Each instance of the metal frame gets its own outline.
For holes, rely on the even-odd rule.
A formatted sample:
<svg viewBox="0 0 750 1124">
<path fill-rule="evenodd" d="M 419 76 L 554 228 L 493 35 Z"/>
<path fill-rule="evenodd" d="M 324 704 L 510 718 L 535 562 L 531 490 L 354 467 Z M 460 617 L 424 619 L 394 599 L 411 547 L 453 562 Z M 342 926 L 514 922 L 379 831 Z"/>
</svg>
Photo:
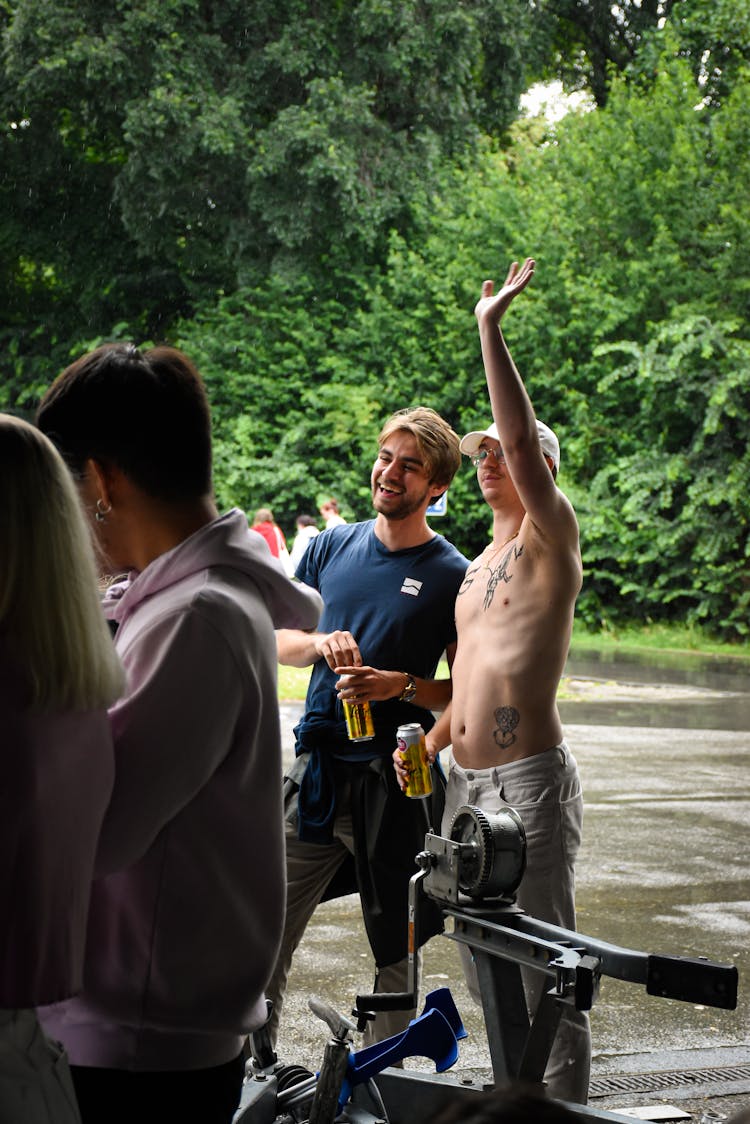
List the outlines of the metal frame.
<svg viewBox="0 0 750 1124">
<path fill-rule="evenodd" d="M 408 993 L 357 995 L 354 1013 L 361 1031 L 374 1010 L 410 1009 L 418 1006 L 418 949 L 420 945 L 420 903 L 426 895 L 440 904 L 454 927 L 446 936 L 473 949 L 495 1085 L 514 1080 L 540 1085 L 565 1005 L 588 1011 L 597 999 L 602 975 L 645 986 L 648 994 L 726 1009 L 737 1007 L 737 967 L 698 959 L 645 953 L 621 947 L 532 918 L 516 906 L 512 893 L 484 902 L 461 893 L 462 850 L 466 846 L 428 832 L 409 891 Z M 235 1124 L 273 1124 L 277 1120 L 300 1120 L 310 1104 L 310 1124 L 327 1124 L 336 1116 L 334 1102 L 350 1052 L 348 1021 L 328 1008 L 324 1012 L 311 1005 L 332 1029 L 319 1079 L 303 1077 L 291 1090 L 278 1091 L 279 1066 L 271 1054 L 262 1068 L 256 1064 L 246 1084 Z M 484 1087 L 440 1073 L 430 1074 L 388 1067 L 374 1077 L 375 1088 L 356 1084 L 342 1114 L 335 1119 L 352 1124 L 384 1124 L 384 1110 L 391 1124 L 422 1118 L 440 1106 L 449 1091 L 453 1097 L 472 1094 Z M 551 983 L 532 1019 L 528 1015 L 521 968 L 545 972 Z M 568 1106 L 591 1121 L 628 1123 L 633 1118 L 578 1104 Z"/>
</svg>

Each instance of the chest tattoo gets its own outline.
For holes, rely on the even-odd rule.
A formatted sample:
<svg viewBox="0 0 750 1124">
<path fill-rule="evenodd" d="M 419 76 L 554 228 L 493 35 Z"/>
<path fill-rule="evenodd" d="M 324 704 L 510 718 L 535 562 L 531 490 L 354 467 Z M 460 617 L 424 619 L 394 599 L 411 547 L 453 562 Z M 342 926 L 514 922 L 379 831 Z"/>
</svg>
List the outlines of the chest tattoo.
<svg viewBox="0 0 750 1124">
<path fill-rule="evenodd" d="M 493 735 L 496 744 L 502 748 L 507 748 L 516 742 L 515 730 L 520 720 L 520 713 L 516 708 L 509 706 L 505 706 L 495 709 L 494 716 L 498 726 Z"/>
<path fill-rule="evenodd" d="M 511 544 L 505 553 L 500 556 L 496 566 L 492 567 L 493 555 L 486 561 L 479 561 L 469 569 L 459 590 L 458 595 L 468 592 L 480 573 L 486 569 L 488 573 L 487 585 L 485 591 L 483 605 L 484 611 L 488 610 L 492 603 L 496 589 L 501 583 L 508 584 L 514 574 L 508 572 L 509 564 L 522 556 L 524 547 Z"/>
</svg>

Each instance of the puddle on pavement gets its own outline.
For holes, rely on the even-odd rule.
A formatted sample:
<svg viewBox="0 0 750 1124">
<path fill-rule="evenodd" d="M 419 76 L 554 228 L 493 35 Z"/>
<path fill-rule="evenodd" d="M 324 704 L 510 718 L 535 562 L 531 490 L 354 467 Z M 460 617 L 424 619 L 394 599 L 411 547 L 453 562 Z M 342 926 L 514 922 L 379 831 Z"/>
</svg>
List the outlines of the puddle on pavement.
<svg viewBox="0 0 750 1124">
<path fill-rule="evenodd" d="M 708 730 L 748 730 L 750 726 L 750 695 L 728 696 L 730 697 L 683 699 L 676 701 L 660 701 L 650 696 L 627 701 L 621 700 L 561 699 L 558 704 L 564 726 L 571 723 L 591 725 L 663 727 Z"/>
<path fill-rule="evenodd" d="M 598 652 L 577 646 L 569 655 L 565 671 L 566 675 L 576 675 L 625 683 L 631 682 L 644 684 L 661 683 L 684 684 L 695 687 L 723 691 L 749 692 L 750 665 L 744 660 L 676 652 L 652 654 L 645 652 L 621 654 L 616 651 Z"/>
<path fill-rule="evenodd" d="M 599 653 L 578 649 L 568 657 L 559 706 L 563 722 L 593 725 L 638 726 L 734 730 L 750 730 L 750 666 L 742 661 L 664 653 L 657 660 L 646 654 Z"/>
</svg>

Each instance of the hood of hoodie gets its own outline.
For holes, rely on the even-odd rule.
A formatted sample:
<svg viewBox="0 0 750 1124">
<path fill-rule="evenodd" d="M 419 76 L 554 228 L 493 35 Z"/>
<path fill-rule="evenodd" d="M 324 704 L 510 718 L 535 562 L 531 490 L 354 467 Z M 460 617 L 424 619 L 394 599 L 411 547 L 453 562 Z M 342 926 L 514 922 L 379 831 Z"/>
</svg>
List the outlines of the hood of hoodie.
<svg viewBox="0 0 750 1124">
<path fill-rule="evenodd" d="M 120 623 L 144 600 L 198 572 L 213 567 L 231 568 L 241 572 L 258 587 L 268 608 L 275 628 L 293 628 L 307 630 L 316 627 L 322 608 L 322 599 L 316 591 L 287 577 L 279 560 L 273 557 L 264 539 L 250 530 L 246 515 L 238 509 L 234 509 L 200 529 L 171 550 L 157 557 L 141 572 L 133 571 L 125 581 L 119 582 L 108 589 L 103 604 L 107 618 Z"/>
</svg>

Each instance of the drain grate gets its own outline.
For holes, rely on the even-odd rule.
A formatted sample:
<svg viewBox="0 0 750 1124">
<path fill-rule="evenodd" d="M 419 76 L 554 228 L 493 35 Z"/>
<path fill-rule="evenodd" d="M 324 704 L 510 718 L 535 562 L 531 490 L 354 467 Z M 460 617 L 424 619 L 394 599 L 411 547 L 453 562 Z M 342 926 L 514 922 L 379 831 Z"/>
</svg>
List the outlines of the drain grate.
<svg viewBox="0 0 750 1124">
<path fill-rule="evenodd" d="M 750 1080 L 750 1065 L 673 1071 L 661 1071 L 652 1073 L 605 1075 L 592 1078 L 589 1087 L 589 1097 L 594 1098 L 632 1092 L 654 1092 L 682 1087 Z"/>
</svg>

